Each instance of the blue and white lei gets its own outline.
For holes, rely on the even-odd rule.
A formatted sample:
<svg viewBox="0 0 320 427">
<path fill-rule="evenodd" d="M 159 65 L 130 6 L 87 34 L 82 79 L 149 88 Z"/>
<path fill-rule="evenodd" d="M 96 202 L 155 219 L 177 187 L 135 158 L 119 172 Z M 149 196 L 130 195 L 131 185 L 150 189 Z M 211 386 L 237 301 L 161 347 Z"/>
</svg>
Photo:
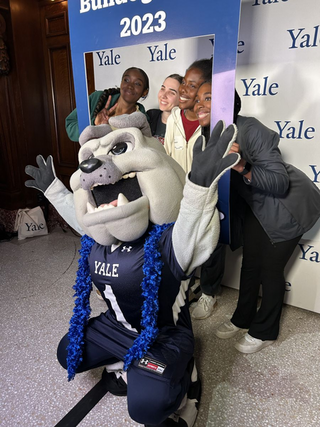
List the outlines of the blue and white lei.
<svg viewBox="0 0 320 427">
<path fill-rule="evenodd" d="M 143 357 L 155 340 L 158 334 L 157 320 L 159 308 L 158 295 L 158 291 L 161 281 L 161 275 L 163 264 L 159 250 L 158 245 L 161 236 L 164 230 L 172 224 L 165 224 L 153 226 L 145 242 L 144 249 L 144 262 L 143 269 L 144 277 L 141 284 L 143 300 L 141 323 L 142 330 L 140 334 L 135 340 L 132 346 L 128 351 L 124 359 L 124 369 L 127 370 L 132 362 Z M 86 235 L 81 238 L 82 248 L 79 250 L 80 256 L 76 282 L 74 286 L 76 300 L 72 318 L 71 317 L 68 336 L 69 341 L 67 361 L 68 381 L 72 380 L 76 373 L 77 368 L 82 360 L 82 354 L 84 342 L 84 329 L 88 322 L 91 313 L 90 302 L 90 293 L 92 289 L 92 284 L 88 259 L 92 247 L 95 241 Z"/>
</svg>

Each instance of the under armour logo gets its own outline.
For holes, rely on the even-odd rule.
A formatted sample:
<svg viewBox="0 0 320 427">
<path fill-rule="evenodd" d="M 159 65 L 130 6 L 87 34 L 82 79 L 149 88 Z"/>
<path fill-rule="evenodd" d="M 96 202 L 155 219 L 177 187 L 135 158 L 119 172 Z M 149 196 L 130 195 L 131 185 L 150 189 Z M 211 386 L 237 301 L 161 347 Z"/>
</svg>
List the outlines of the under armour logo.
<svg viewBox="0 0 320 427">
<path fill-rule="evenodd" d="M 125 251 L 130 252 L 132 250 L 132 246 L 128 246 L 127 248 L 127 246 L 123 246 L 122 250 L 120 251 L 123 252 Z"/>
<path fill-rule="evenodd" d="M 164 372 L 166 368 L 166 366 L 163 362 L 157 361 L 153 359 L 146 357 L 142 357 L 139 361 L 138 366 L 141 368 L 151 372 L 151 371 L 159 375 L 163 375 Z"/>
</svg>

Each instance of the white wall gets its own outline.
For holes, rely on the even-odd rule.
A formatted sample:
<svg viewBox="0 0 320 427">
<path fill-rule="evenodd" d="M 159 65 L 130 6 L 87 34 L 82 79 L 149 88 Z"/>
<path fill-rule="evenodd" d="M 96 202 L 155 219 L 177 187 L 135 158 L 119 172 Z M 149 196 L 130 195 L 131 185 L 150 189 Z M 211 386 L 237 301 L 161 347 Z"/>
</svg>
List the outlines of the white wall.
<svg viewBox="0 0 320 427">
<path fill-rule="evenodd" d="M 236 87 L 242 100 L 242 109 L 241 114 L 256 117 L 269 127 L 280 133 L 280 148 L 285 160 L 299 168 L 320 188 L 320 137 L 319 133 L 320 119 L 320 0 L 242 0 L 236 78 Z M 305 234 L 286 268 L 287 291 L 285 301 L 289 304 L 320 313 L 320 220 L 311 230 Z M 224 283 L 229 286 L 237 287 L 239 282 L 239 270 L 241 262 L 241 251 L 233 254 L 229 251 L 228 266 L 236 264 L 237 268 L 227 268 Z"/>
</svg>

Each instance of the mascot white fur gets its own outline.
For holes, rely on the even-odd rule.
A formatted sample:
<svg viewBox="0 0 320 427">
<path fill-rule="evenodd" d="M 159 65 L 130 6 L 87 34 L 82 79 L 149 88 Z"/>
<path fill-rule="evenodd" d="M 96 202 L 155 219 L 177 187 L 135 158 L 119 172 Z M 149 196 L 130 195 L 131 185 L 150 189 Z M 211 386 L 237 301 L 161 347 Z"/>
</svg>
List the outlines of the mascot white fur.
<svg viewBox="0 0 320 427">
<path fill-rule="evenodd" d="M 75 288 L 77 298 L 69 332 L 61 341 L 58 348 L 58 360 L 68 371 L 69 381 L 76 373 L 101 366 L 108 366 L 103 375 L 111 393 L 127 396 L 129 414 L 136 422 L 149 426 L 192 426 L 196 418 L 201 389 L 193 358 L 194 342 L 187 298 L 188 280 L 195 269 L 207 260 L 217 244 L 219 233 L 219 215 L 216 208 L 218 179 L 241 159 L 238 154 L 228 154 L 237 132 L 233 124 L 225 130 L 222 121 L 217 124 L 206 147 L 201 136 L 195 145 L 192 169 L 187 177 L 180 166 L 166 154 L 162 145 L 150 135 L 145 115 L 138 113 L 110 118 L 110 125 L 90 126 L 80 135 L 79 168 L 72 176 L 70 182 L 73 193 L 69 193 L 55 175 L 51 156 L 46 161 L 40 156 L 36 157 L 39 168 L 27 165 L 26 172 L 34 178 L 26 182 L 27 186 L 40 189 L 68 222 L 83 234 L 81 256 Z M 109 309 L 98 317 L 90 318 L 89 296 L 93 283 L 97 285 Z"/>
</svg>

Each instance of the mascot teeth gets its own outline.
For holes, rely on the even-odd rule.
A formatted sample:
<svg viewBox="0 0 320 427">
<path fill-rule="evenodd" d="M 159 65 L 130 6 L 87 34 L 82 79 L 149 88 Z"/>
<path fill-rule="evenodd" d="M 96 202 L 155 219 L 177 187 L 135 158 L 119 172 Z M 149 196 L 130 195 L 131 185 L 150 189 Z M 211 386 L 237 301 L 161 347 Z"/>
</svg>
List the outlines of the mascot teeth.
<svg viewBox="0 0 320 427">
<path fill-rule="evenodd" d="M 113 207 L 116 207 L 111 204 L 107 204 L 101 205 L 98 207 L 96 207 L 92 206 L 88 201 L 87 204 L 87 211 L 88 213 L 92 213 L 106 209 L 115 208 Z"/>
<path fill-rule="evenodd" d="M 129 203 L 128 199 L 121 193 L 119 193 L 118 197 L 118 201 L 117 205 L 118 207 L 121 206 L 125 205 Z"/>
<path fill-rule="evenodd" d="M 90 189 L 92 191 L 94 187 L 96 187 L 104 185 L 105 184 L 97 183 L 95 184 L 93 184 Z"/>
<path fill-rule="evenodd" d="M 127 174 L 124 174 L 122 177 L 122 179 L 135 178 L 136 176 L 136 172 L 131 172 Z M 106 184 L 98 183 L 96 183 L 92 185 L 90 189 L 92 191 L 94 187 L 96 187 L 101 186 Z"/>
<path fill-rule="evenodd" d="M 124 179 L 133 178 L 137 175 L 136 174 L 135 172 L 131 172 L 131 173 L 123 175 L 122 178 Z"/>
</svg>

